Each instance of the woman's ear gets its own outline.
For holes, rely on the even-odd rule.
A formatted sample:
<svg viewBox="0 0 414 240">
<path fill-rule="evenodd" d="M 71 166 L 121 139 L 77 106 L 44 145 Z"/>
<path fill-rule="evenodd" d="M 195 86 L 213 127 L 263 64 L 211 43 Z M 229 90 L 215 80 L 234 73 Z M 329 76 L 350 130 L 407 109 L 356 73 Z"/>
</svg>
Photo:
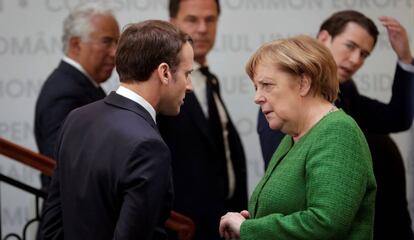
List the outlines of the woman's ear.
<svg viewBox="0 0 414 240">
<path fill-rule="evenodd" d="M 301 75 L 300 84 L 300 96 L 304 97 L 308 95 L 310 91 L 311 87 L 311 85 L 312 81 L 310 77 L 304 74 Z"/>
</svg>

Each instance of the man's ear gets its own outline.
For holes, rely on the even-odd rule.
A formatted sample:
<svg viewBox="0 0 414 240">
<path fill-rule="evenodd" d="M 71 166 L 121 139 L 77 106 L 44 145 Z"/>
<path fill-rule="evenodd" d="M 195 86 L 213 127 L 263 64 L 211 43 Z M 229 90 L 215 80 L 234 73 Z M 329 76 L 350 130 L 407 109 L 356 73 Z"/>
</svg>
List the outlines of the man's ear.
<svg viewBox="0 0 414 240">
<path fill-rule="evenodd" d="M 80 37 L 71 37 L 69 40 L 69 47 L 73 49 L 79 49 L 80 47 L 81 40 Z"/>
<path fill-rule="evenodd" d="M 157 71 L 158 78 L 160 79 L 160 80 L 162 84 L 168 85 L 169 82 L 172 77 L 171 74 L 169 65 L 166 63 L 162 63 L 158 66 Z"/>
<path fill-rule="evenodd" d="M 81 46 L 80 45 L 81 41 L 80 37 L 72 37 L 69 39 L 68 46 L 68 51 L 70 51 L 76 54 L 78 54 L 80 51 Z"/>
<path fill-rule="evenodd" d="M 317 37 L 318 40 L 324 43 L 328 42 L 329 40 L 329 43 L 332 39 L 332 38 L 328 31 L 324 30 L 320 31 Z"/>
<path fill-rule="evenodd" d="M 301 75 L 300 86 L 300 96 L 304 97 L 308 95 L 310 91 L 311 87 L 311 85 L 312 81 L 310 77 L 304 74 Z"/>
</svg>

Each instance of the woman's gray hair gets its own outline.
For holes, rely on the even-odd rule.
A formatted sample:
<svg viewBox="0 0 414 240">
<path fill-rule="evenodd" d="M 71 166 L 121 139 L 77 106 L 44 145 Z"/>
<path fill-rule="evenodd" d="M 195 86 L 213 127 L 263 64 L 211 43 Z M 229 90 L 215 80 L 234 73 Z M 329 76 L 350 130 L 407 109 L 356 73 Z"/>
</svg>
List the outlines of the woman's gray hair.
<svg viewBox="0 0 414 240">
<path fill-rule="evenodd" d="M 95 3 L 89 3 L 78 6 L 74 9 L 65 19 L 63 23 L 63 34 L 62 36 L 63 50 L 66 54 L 70 38 L 75 37 L 79 37 L 85 41 L 90 37 L 90 33 L 93 31 L 93 27 L 91 23 L 92 18 L 97 15 L 110 16 L 114 17 L 113 12 L 109 9 Z"/>
</svg>

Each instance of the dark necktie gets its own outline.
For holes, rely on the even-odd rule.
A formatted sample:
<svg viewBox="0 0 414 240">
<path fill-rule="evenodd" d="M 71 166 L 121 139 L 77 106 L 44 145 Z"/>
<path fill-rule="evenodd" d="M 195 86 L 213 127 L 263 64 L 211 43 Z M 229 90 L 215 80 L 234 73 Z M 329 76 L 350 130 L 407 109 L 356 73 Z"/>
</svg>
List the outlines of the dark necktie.
<svg viewBox="0 0 414 240">
<path fill-rule="evenodd" d="M 102 87 L 99 86 L 97 89 L 96 93 L 97 97 L 98 101 L 99 100 L 106 97 L 106 93 L 105 92 L 102 88 Z"/>
<path fill-rule="evenodd" d="M 217 144 L 218 149 L 221 155 L 225 158 L 224 142 L 222 125 L 221 121 L 216 102 L 216 98 L 220 99 L 219 87 L 218 82 L 215 76 L 209 71 L 208 67 L 200 67 L 200 71 L 206 78 L 206 94 L 208 106 L 208 116 L 209 114 L 208 121 L 210 130 L 214 139 Z"/>
<path fill-rule="evenodd" d="M 225 148 L 222 123 L 217 106 L 217 102 L 220 102 L 222 104 L 221 100 L 219 84 L 215 75 L 211 73 L 207 67 L 201 67 L 200 71 L 206 78 L 206 94 L 208 106 L 208 110 L 209 116 L 208 121 L 209 127 L 217 147 L 219 155 L 218 160 L 217 158 L 219 168 L 218 171 L 221 172 L 221 176 L 223 176 L 224 184 L 226 188 L 227 196 L 229 198 L 233 196 L 235 185 L 234 185 L 236 180 L 234 175 L 234 171 L 231 160 L 226 158 L 226 152 Z"/>
</svg>

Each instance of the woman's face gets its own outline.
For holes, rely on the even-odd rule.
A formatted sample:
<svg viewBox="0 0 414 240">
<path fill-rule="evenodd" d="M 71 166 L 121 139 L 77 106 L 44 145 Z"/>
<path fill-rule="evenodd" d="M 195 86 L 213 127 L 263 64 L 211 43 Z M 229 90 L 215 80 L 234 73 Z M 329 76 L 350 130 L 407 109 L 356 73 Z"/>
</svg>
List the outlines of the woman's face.
<svg viewBox="0 0 414 240">
<path fill-rule="evenodd" d="M 253 81 L 256 89 L 255 99 L 255 103 L 260 105 L 261 109 L 267 120 L 271 129 L 279 129 L 283 132 L 291 135 L 296 132 L 300 106 L 302 99 L 300 95 L 300 85 L 301 77 L 284 72 L 275 67 L 274 65 L 262 63 L 256 67 Z"/>
</svg>

